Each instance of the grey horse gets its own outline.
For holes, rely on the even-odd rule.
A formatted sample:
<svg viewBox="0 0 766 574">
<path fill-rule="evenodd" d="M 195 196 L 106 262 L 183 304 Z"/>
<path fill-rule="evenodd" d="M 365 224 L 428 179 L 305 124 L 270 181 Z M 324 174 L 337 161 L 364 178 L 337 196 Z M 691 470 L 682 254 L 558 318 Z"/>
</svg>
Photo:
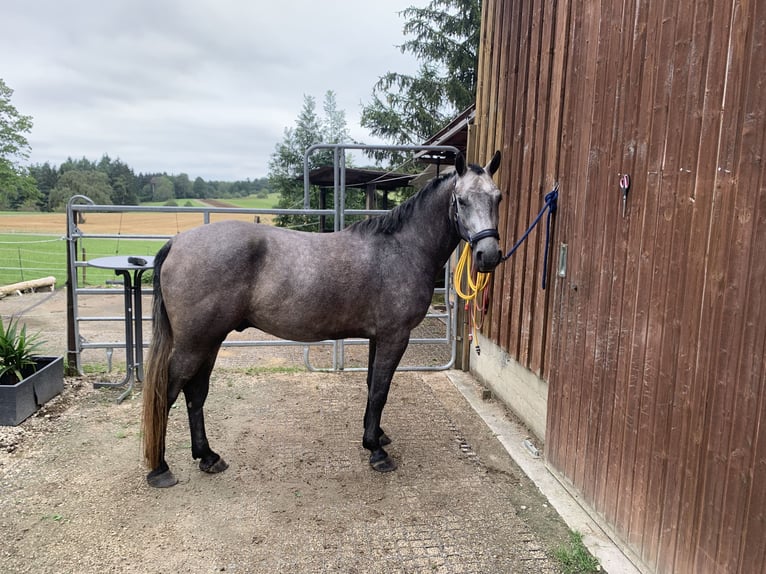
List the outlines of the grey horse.
<svg viewBox="0 0 766 574">
<path fill-rule="evenodd" d="M 489 273 L 502 259 L 497 228 L 501 194 L 491 177 L 501 164 L 498 151 L 487 166 L 466 165 L 464 158 L 458 154 L 455 171 L 432 179 L 422 190 L 387 214 L 361 221 L 335 233 L 310 233 L 236 221 L 223 221 L 188 230 L 172 238 L 156 253 L 154 274 L 153 331 L 144 386 L 144 455 L 151 470 L 146 479 L 152 487 L 170 487 L 177 482 L 164 457 L 169 408 L 184 391 L 191 433 L 192 454 L 202 471 L 216 473 L 227 469 L 227 463 L 210 448 L 205 430 L 203 408 L 209 389 L 209 380 L 220 346 L 231 331 L 254 327 L 281 338 L 306 342 L 353 337 L 369 339 L 368 395 L 364 421 L 363 446 L 371 452 L 370 465 L 381 473 L 397 468 L 383 447 L 391 441 L 379 426 L 393 375 L 408 345 L 411 330 L 422 321 L 429 307 L 437 275 L 462 239 L 470 243 L 477 270 Z"/>
</svg>

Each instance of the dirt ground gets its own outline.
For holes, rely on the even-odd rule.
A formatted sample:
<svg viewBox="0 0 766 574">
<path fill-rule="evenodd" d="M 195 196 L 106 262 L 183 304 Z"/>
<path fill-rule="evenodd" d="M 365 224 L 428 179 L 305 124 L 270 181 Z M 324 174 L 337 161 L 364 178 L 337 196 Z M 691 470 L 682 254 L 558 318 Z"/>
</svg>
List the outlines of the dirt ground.
<svg viewBox="0 0 766 574">
<path fill-rule="evenodd" d="M 214 372 L 206 413 L 210 443 L 231 465 L 226 472 L 213 476 L 200 473 L 191 457 L 185 409 L 173 408 L 170 419 L 167 459 L 181 483 L 168 490 L 151 489 L 145 484 L 140 445 L 140 388 L 121 404 L 115 402 L 119 389 L 93 389 L 93 381 L 120 377 L 119 371 L 66 379 L 66 391 L 18 427 L 0 427 L 0 572 L 340 572 L 347 573 L 438 572 L 559 573 L 552 551 L 566 540 L 567 527 L 451 383 L 447 372 L 396 374 L 383 424 L 394 441 L 388 450 L 400 466 L 393 474 L 372 472 L 360 443 L 365 397 L 364 373 L 309 373 L 300 368 L 293 349 L 258 349 L 259 359 L 252 359 L 252 349 L 227 349 Z M 53 353 L 65 351 L 65 294 L 61 292 L 0 299 L 1 315 L 20 314 L 31 324 L 44 327 Z"/>
</svg>

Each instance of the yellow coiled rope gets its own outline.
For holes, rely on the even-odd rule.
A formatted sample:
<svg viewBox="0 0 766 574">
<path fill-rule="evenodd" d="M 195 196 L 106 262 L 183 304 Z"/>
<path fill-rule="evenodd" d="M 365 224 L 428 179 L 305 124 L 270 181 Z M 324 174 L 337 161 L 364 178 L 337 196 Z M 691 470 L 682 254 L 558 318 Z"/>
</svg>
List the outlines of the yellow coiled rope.
<svg viewBox="0 0 766 574">
<path fill-rule="evenodd" d="M 475 278 L 471 274 L 471 247 L 466 243 L 457 264 L 455 274 L 455 289 L 458 296 L 465 301 L 465 309 L 468 314 L 470 324 L 469 341 L 474 342 L 476 352 L 480 355 L 480 348 L 478 342 L 477 330 L 481 327 L 485 306 L 487 291 L 492 273 L 485 273 L 477 272 Z M 466 290 L 464 291 L 462 278 L 465 273 Z"/>
</svg>

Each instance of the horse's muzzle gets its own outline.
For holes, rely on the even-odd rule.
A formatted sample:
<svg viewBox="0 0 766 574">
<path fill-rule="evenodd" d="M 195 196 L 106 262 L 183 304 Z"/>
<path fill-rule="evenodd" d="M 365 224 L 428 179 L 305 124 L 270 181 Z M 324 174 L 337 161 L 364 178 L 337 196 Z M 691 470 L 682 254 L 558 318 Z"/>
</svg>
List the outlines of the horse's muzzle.
<svg viewBox="0 0 766 574">
<path fill-rule="evenodd" d="M 477 271 L 484 273 L 490 273 L 502 260 L 502 251 L 500 250 L 498 240 L 493 237 L 487 237 L 475 243 L 473 247 L 473 258 Z"/>
</svg>

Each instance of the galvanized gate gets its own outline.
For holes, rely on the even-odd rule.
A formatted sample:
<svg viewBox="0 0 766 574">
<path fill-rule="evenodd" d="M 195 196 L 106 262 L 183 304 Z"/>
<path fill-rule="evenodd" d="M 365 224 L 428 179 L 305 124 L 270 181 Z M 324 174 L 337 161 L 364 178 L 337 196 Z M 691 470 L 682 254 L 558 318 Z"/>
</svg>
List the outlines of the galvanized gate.
<svg viewBox="0 0 766 574">
<path fill-rule="evenodd" d="M 162 207 L 98 205 L 85 196 L 73 196 L 67 204 L 68 306 L 68 360 L 82 375 L 83 369 L 82 355 L 85 350 L 103 349 L 109 366 L 115 349 L 125 350 L 126 358 L 131 351 L 131 344 L 139 345 L 139 355 L 142 347 L 148 346 L 147 336 L 133 343 L 129 340 L 108 340 L 83 337 L 81 327 L 88 323 L 111 322 L 125 322 L 131 309 L 127 300 L 125 314 L 101 316 L 84 314 L 83 303 L 87 298 L 119 295 L 123 294 L 123 283 L 113 280 L 111 288 L 97 288 L 86 286 L 83 276 L 93 260 L 93 254 L 87 254 L 77 247 L 86 239 L 113 239 L 127 243 L 137 240 L 167 240 L 175 234 L 160 229 L 155 233 L 124 233 L 119 229 L 106 233 L 87 233 L 81 223 L 87 214 L 120 214 L 120 223 L 124 214 L 176 214 L 176 232 L 180 231 L 182 219 L 189 227 L 189 219 L 196 220 L 191 226 L 207 224 L 215 219 L 246 218 L 253 219 L 263 216 L 286 215 L 304 215 L 333 218 L 335 232 L 345 227 L 346 216 L 379 215 L 387 211 L 349 209 L 345 208 L 346 180 L 345 150 L 386 149 L 419 152 L 427 151 L 456 152 L 456 148 L 449 146 L 367 146 L 340 144 L 320 144 L 307 149 L 304 158 L 304 205 L 302 209 L 266 209 L 203 207 Z M 368 345 L 367 339 L 328 340 L 310 344 L 264 337 L 255 329 L 249 329 L 255 336 L 246 340 L 226 340 L 222 347 L 303 347 L 303 363 L 308 370 L 347 371 L 366 370 L 366 367 L 346 365 L 346 346 Z M 410 345 L 433 345 L 446 346 L 449 360 L 439 365 L 423 364 L 400 365 L 398 370 L 419 371 L 448 369 L 454 365 L 456 353 L 456 316 L 455 297 L 452 285 L 452 259 L 444 268 L 444 286 L 435 288 L 434 295 L 444 300 L 444 304 L 431 309 L 424 320 L 443 326 L 437 335 L 415 336 L 410 339 Z M 334 158 L 334 209 L 316 209 L 309 205 L 309 185 L 308 160 L 311 153 L 323 149 L 332 149 Z M 312 362 L 311 351 L 319 347 L 329 347 L 331 360 L 328 365 L 317 365 Z M 136 372 L 127 374 L 141 379 L 141 360 L 134 365 Z M 149 287 L 139 289 L 139 299 L 152 296 Z M 139 334 L 143 323 L 152 319 L 147 315 L 137 319 Z M 135 256 L 152 254 L 130 253 Z"/>
</svg>

